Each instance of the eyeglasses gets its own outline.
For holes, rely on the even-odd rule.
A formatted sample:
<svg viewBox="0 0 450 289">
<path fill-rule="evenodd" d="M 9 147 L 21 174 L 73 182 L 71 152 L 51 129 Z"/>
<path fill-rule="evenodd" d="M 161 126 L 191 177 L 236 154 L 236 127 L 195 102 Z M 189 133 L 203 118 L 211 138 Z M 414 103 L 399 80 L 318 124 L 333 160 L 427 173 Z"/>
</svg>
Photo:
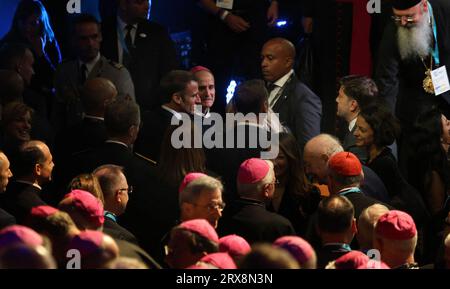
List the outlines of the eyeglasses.
<svg viewBox="0 0 450 289">
<path fill-rule="evenodd" d="M 415 19 L 415 15 L 403 16 L 399 16 L 395 15 L 390 17 L 398 24 L 402 24 L 401 23 L 404 18 L 406 18 L 406 22 L 409 24 L 413 23 Z"/>
<path fill-rule="evenodd" d="M 196 206 L 200 207 L 207 208 L 209 212 L 212 212 L 217 210 L 222 212 L 225 207 L 225 202 L 221 202 L 221 203 L 210 204 L 206 205 L 199 205 L 194 203 L 193 205 Z"/>
<path fill-rule="evenodd" d="M 125 191 L 129 194 L 131 194 L 133 192 L 133 188 L 134 187 L 130 186 L 127 188 L 122 188 L 117 190 L 121 192 L 124 191 Z"/>
</svg>

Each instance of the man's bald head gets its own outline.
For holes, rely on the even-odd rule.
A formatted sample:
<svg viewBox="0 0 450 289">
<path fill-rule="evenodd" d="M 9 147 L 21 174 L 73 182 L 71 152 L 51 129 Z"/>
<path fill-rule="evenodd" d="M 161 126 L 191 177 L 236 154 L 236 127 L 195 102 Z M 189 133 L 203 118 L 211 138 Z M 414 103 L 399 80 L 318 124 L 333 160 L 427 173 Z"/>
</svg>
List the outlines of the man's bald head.
<svg viewBox="0 0 450 289">
<path fill-rule="evenodd" d="M 274 46 L 281 52 L 288 57 L 295 58 L 296 54 L 295 45 L 294 47 L 293 43 L 288 40 L 287 39 L 278 37 L 279 38 L 273 38 L 267 41 L 264 45 L 265 46 Z"/>
<path fill-rule="evenodd" d="M 303 156 L 305 168 L 305 172 L 309 174 L 315 178 L 317 182 L 327 184 L 327 180 L 328 172 L 327 164 L 330 157 L 334 154 L 338 152 L 342 152 L 343 148 L 340 143 L 338 139 L 328 134 L 320 134 L 307 142 L 305 146 Z"/>
<path fill-rule="evenodd" d="M 358 230 L 357 237 L 359 245 L 363 249 L 369 249 L 373 248 L 373 231 L 375 227 L 376 223 L 380 217 L 389 211 L 387 207 L 381 204 L 375 204 L 368 207 L 362 211 L 359 217 L 358 222 Z"/>
<path fill-rule="evenodd" d="M 0 94 L 2 106 L 6 104 L 13 101 L 22 101 L 24 89 L 25 89 L 25 84 L 20 74 L 13 70 L 4 69 L 0 69 Z"/>
<path fill-rule="evenodd" d="M 295 48 L 293 44 L 289 41 L 283 38 L 273 38 L 266 42 L 263 47 L 261 53 L 261 67 L 264 79 L 270 82 L 275 82 L 282 77 L 288 73 L 292 68 L 294 64 L 295 60 Z"/>
<path fill-rule="evenodd" d="M 84 108 L 87 114 L 95 116 L 103 117 L 105 108 L 105 104 L 113 100 L 117 95 L 117 90 L 114 84 L 109 80 L 105 78 L 98 77 L 98 78 L 89 79 L 85 83 L 82 90 L 81 99 Z"/>
</svg>

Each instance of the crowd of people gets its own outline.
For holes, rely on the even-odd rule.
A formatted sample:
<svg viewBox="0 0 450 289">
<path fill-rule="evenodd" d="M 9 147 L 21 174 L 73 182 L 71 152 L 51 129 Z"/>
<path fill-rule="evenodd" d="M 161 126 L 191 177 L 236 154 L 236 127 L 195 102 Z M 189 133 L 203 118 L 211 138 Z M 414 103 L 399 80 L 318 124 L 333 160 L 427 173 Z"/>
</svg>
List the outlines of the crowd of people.
<svg viewBox="0 0 450 289">
<path fill-rule="evenodd" d="M 431 78 L 432 71 L 442 66 L 449 70 L 450 48 L 445 18 L 450 17 L 450 4 L 444 0 L 392 0 L 392 23 L 388 23 L 379 48 L 380 56 L 373 78 L 362 75 L 348 75 L 339 80 L 335 115 L 345 123 L 345 133 L 340 137 L 324 133 L 321 124 L 326 113 L 322 107 L 322 96 L 299 80 L 295 71 L 296 47 L 288 40 L 281 37 L 266 39 L 265 26 L 273 25 L 278 16 L 278 1 L 235 0 L 231 7 L 208 0 L 197 1 L 211 17 L 211 28 L 218 30 L 207 55 L 215 61 L 192 67 L 189 71 L 178 69 L 174 45 L 164 27 L 147 19 L 149 0 L 116 0 L 114 12 L 100 21 L 90 14 L 79 14 L 70 21 L 70 34 L 73 57 L 63 61 L 46 9 L 39 0 L 20 0 L 10 30 L 0 42 L 0 268 L 135 269 L 383 269 L 450 268 L 450 100 L 448 91 L 436 91 L 438 83 Z M 239 70 L 248 79 L 239 83 L 230 102 L 223 104 L 225 80 L 237 58 Z M 278 152 L 269 159 L 261 157 L 270 151 Z M 269 146 L 261 140 L 270 135 Z M 313 29 L 312 22 L 306 20 L 308 30 Z"/>
</svg>

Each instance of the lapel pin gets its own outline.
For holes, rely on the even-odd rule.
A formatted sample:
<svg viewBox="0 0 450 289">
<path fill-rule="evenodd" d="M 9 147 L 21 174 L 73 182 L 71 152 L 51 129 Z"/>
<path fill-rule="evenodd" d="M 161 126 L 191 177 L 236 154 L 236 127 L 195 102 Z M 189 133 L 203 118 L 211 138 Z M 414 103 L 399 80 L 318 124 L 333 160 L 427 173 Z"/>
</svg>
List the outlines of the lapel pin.
<svg viewBox="0 0 450 289">
<path fill-rule="evenodd" d="M 141 38 L 145 38 L 148 36 L 144 33 L 140 33 L 139 35 Z"/>
</svg>

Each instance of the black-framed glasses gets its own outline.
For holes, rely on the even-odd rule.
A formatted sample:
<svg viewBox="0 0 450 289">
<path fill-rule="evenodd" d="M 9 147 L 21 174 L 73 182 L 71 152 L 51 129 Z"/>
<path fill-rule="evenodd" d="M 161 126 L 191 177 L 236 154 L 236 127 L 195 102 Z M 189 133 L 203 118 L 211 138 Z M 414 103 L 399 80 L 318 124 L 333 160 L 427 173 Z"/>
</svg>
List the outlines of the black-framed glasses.
<svg viewBox="0 0 450 289">
<path fill-rule="evenodd" d="M 200 207 L 207 208 L 209 212 L 212 212 L 216 210 L 221 211 L 225 208 L 226 205 L 225 202 L 220 202 L 222 203 L 213 203 L 206 205 L 199 205 L 194 203 L 193 205 L 196 206 Z"/>
<path fill-rule="evenodd" d="M 121 192 L 124 191 L 125 191 L 129 194 L 131 194 L 133 192 L 133 188 L 134 187 L 130 186 L 127 188 L 122 188 L 117 190 Z"/>
</svg>

